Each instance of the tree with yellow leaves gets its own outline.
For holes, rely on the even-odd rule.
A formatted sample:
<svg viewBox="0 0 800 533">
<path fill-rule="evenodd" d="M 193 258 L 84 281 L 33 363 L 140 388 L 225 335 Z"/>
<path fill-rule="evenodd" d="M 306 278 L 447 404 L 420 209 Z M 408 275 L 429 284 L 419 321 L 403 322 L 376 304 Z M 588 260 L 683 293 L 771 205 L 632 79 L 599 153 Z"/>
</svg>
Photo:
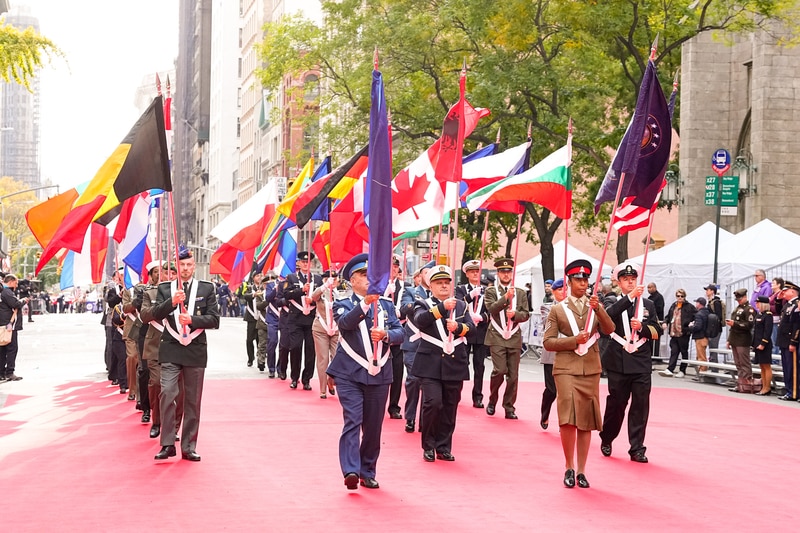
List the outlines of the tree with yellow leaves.
<svg viewBox="0 0 800 533">
<path fill-rule="evenodd" d="M 35 70 L 43 65 L 47 59 L 51 59 L 55 56 L 63 56 L 62 52 L 52 41 L 35 31 L 31 26 L 23 30 L 7 24 L 0 18 L 0 79 L 6 82 L 14 81 L 24 86 L 30 90 L 29 82 L 35 75 Z"/>
</svg>

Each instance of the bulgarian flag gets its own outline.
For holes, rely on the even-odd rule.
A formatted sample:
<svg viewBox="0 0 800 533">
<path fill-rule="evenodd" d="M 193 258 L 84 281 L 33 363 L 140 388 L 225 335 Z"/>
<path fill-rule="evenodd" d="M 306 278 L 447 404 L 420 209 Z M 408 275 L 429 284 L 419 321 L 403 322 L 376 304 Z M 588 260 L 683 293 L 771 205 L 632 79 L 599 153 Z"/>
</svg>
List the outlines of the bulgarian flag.
<svg viewBox="0 0 800 533">
<path fill-rule="evenodd" d="M 511 176 L 481 189 L 467 197 L 467 206 L 470 211 L 488 207 L 490 210 L 493 203 L 512 200 L 530 202 L 548 209 L 561 219 L 571 219 L 572 193 L 571 166 L 572 159 L 571 134 L 565 146 L 554 152 L 525 172 Z"/>
</svg>

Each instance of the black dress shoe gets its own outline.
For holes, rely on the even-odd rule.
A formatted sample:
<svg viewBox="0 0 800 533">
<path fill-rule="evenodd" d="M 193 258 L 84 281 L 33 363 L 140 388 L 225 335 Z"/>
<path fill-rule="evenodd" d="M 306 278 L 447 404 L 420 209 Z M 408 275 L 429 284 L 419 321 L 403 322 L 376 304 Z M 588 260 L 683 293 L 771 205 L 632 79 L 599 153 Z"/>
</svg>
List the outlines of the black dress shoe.
<svg viewBox="0 0 800 533">
<path fill-rule="evenodd" d="M 149 423 L 151 419 L 151 414 L 150 410 L 144 410 L 141 419 L 142 424 L 143 423 Z"/>
<path fill-rule="evenodd" d="M 547 430 L 549 426 L 549 420 L 545 418 L 542 418 L 540 421 L 540 426 L 541 426 L 543 430 Z"/>
<path fill-rule="evenodd" d="M 270 379 L 274 379 L 276 376 L 275 372 L 274 371 L 270 371 L 268 375 L 268 376 Z"/>
<path fill-rule="evenodd" d="M 150 432 L 149 434 L 150 438 L 155 438 L 159 437 L 160 433 L 160 425 L 154 424 L 155 425 L 151 426 Z"/>
<path fill-rule="evenodd" d="M 448 461 L 450 462 L 455 461 L 455 457 L 449 452 L 437 452 L 436 454 L 436 458 L 444 461 Z"/>
<path fill-rule="evenodd" d="M 390 419 L 402 419 L 402 415 L 399 413 L 394 412 L 390 412 L 389 415 Z"/>
<path fill-rule="evenodd" d="M 644 452 L 640 451 L 635 453 L 630 456 L 631 460 L 631 461 L 641 463 L 647 463 L 649 462 Z"/>
<path fill-rule="evenodd" d="M 334 396 L 336 395 L 336 391 L 334 387 L 330 387 L 329 385 L 328 390 L 328 394 L 332 395 L 330 396 Z"/>
<path fill-rule="evenodd" d="M 135 409 L 138 411 L 142 411 L 144 410 L 141 405 L 141 402 L 139 401 L 137 401 L 135 405 Z"/>
<path fill-rule="evenodd" d="M 610 457 L 612 454 L 612 447 L 611 443 L 609 443 L 601 442 L 600 450 L 601 450 L 602 455 L 606 457 Z"/>
<path fill-rule="evenodd" d="M 278 372 L 278 376 L 280 380 L 285 380 L 287 379 L 287 375 L 286 374 L 282 372 Z"/>
<path fill-rule="evenodd" d="M 169 445 L 167 446 L 162 446 L 161 450 L 155 455 L 154 460 L 163 460 L 172 457 L 176 456 L 176 449 L 174 445 Z"/>
<path fill-rule="evenodd" d="M 577 475 L 577 483 L 578 487 L 583 488 L 588 488 L 591 486 L 583 473 Z"/>
<path fill-rule="evenodd" d="M 253 361 L 248 361 L 247 365 L 248 367 L 252 367 L 253 365 Z"/>
<path fill-rule="evenodd" d="M 379 488 L 379 484 L 376 480 L 375 478 L 361 478 L 360 483 L 363 486 L 370 489 L 377 489 Z"/>
<path fill-rule="evenodd" d="M 191 452 L 182 452 L 182 459 L 188 460 L 193 462 L 197 462 L 201 461 L 201 456 L 195 452 L 193 451 L 189 451 Z"/>
<path fill-rule="evenodd" d="M 435 460 L 435 454 L 434 450 L 425 450 L 423 453 L 423 457 L 424 461 L 429 462 L 434 462 Z"/>
<path fill-rule="evenodd" d="M 306 382 L 304 382 L 303 385 L 303 390 L 308 391 L 312 390 L 310 383 Z"/>
<path fill-rule="evenodd" d="M 261 372 L 265 371 L 265 365 L 261 364 L 258 365 L 258 370 Z"/>
<path fill-rule="evenodd" d="M 575 488 L 575 473 L 573 469 L 568 469 L 565 473 L 563 483 L 568 488 Z"/>
<path fill-rule="evenodd" d="M 405 432 L 409 433 L 413 433 L 415 430 L 415 421 L 411 420 L 407 420 L 406 423 L 405 428 Z"/>
<path fill-rule="evenodd" d="M 507 411 L 505 414 L 505 418 L 507 419 L 511 419 L 515 420 L 519 418 L 518 417 L 514 412 Z"/>
<path fill-rule="evenodd" d="M 292 389 L 296 389 L 298 385 L 298 382 L 296 380 L 292 380 L 292 382 L 290 384 L 290 388 Z"/>
<path fill-rule="evenodd" d="M 486 410 L 486 411 L 489 416 L 493 416 L 495 413 L 495 405 L 490 403 L 490 404 L 487 405 Z"/>
<path fill-rule="evenodd" d="M 779 399 L 785 401 L 794 401 L 796 400 L 789 395 L 787 393 L 786 395 L 780 396 Z"/>
<path fill-rule="evenodd" d="M 480 409 L 484 408 L 484 403 L 483 405 L 482 401 L 478 400 L 479 401 L 473 401 L 473 407 L 476 408 Z"/>
<path fill-rule="evenodd" d="M 359 482 L 359 476 L 355 473 L 347 473 L 344 479 L 344 483 L 348 490 L 357 490 Z"/>
</svg>

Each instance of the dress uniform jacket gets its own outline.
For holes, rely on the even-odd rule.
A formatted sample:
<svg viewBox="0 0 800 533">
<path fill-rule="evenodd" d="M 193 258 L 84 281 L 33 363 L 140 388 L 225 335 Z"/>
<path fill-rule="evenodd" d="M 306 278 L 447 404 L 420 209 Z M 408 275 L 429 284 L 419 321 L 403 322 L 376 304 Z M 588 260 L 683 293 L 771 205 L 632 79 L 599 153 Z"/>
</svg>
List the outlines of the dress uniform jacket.
<svg viewBox="0 0 800 533">
<path fill-rule="evenodd" d="M 143 360 L 158 360 L 159 345 L 162 334 L 163 324 L 161 330 L 149 323 L 154 320 L 153 309 L 156 303 L 158 288 L 157 286 L 147 286 L 143 292 L 142 306 L 140 313 L 140 318 L 143 323 L 143 328 L 147 328 L 145 335 L 142 356 Z"/>
<path fill-rule="evenodd" d="M 295 306 L 303 307 L 303 297 L 311 297 L 311 290 L 307 296 L 304 292 L 304 287 L 305 283 L 312 281 L 315 288 L 322 284 L 322 278 L 318 275 L 312 274 L 308 277 L 300 271 L 296 273 L 289 274 L 283 284 L 283 290 L 282 292 L 285 304 L 288 309 L 290 327 L 297 326 L 306 326 L 310 327 L 313 323 L 315 316 L 316 309 L 312 304 L 307 315 Z"/>
<path fill-rule="evenodd" d="M 199 367 L 205 368 L 207 364 L 207 343 L 205 330 L 201 333 L 186 346 L 182 345 L 179 340 L 174 338 L 165 326 L 159 346 L 159 363 L 173 363 L 184 366 Z M 187 327 L 190 332 L 200 329 L 218 329 L 220 321 L 219 309 L 216 298 L 216 291 L 213 283 L 194 279 L 191 283 L 197 285 L 195 301 L 195 307 L 193 311 L 192 324 Z M 176 308 L 172 303 L 171 288 L 171 282 L 159 283 L 155 307 L 152 312 L 155 320 L 166 320 L 170 327 L 180 335 L 183 329 L 181 325 L 176 323 L 173 313 Z M 185 304 L 189 304 L 192 287 L 189 287 Z"/>
<path fill-rule="evenodd" d="M 435 299 L 431 299 L 432 307 L 426 300 L 417 300 L 415 305 L 414 320 L 424 335 L 418 345 L 412 371 L 414 376 L 447 381 L 460 381 L 469 380 L 469 360 L 464 337 L 475 327 L 467 311 L 465 302 L 458 300 L 455 308 L 454 319 L 459 323 L 459 327 L 453 332 L 454 341 L 460 338 L 464 340 L 455 343 L 453 354 L 446 354 L 442 347 L 425 338 L 441 339 L 441 332 L 448 333 L 446 322 L 450 315 L 450 311 L 446 310 L 443 303 Z M 433 307 L 441 318 L 436 318 Z"/>
<path fill-rule="evenodd" d="M 455 297 L 467 303 L 473 311 L 477 304 L 477 310 L 476 314 L 481 316 L 483 320 L 474 326 L 468 335 L 467 340 L 469 344 L 484 344 L 487 331 L 489 324 L 489 314 L 485 302 L 485 287 L 480 286 L 481 294 L 478 298 L 473 298 L 471 292 L 475 287 L 468 283 L 462 285 L 458 285 L 455 290 Z"/>
<path fill-rule="evenodd" d="M 496 285 L 486 288 L 484 299 L 485 304 L 490 316 L 490 323 L 492 319 L 497 325 L 502 326 L 501 314 L 505 319 L 505 313 L 510 304 L 504 294 L 498 295 L 498 289 Z M 508 339 L 504 339 L 502 335 L 494 326 L 490 324 L 487 329 L 485 337 L 485 344 L 490 345 L 521 349 L 522 339 L 522 334 L 520 328 Z M 516 296 L 515 316 L 513 321 L 515 325 L 519 324 L 528 320 L 530 316 L 528 305 L 527 295 L 525 291 L 519 288 L 515 288 Z"/>
<path fill-rule="evenodd" d="M 579 312 L 574 304 L 567 299 L 552 308 L 548 317 L 544 335 L 544 348 L 556 352 L 553 370 L 553 374 L 584 375 L 601 374 L 601 366 L 598 341 L 591 345 L 584 356 L 580 356 L 574 351 L 578 348 L 564 308 L 565 302 L 574 315 L 579 331 L 583 331 L 585 327 L 589 308 L 588 299 L 585 300 L 583 311 Z M 598 330 L 598 325 L 603 324 L 599 321 L 603 315 L 593 312 L 593 323 L 589 333 L 593 336 Z M 614 321 L 608 320 L 601 328 L 602 333 L 610 334 L 614 329 Z"/>
<path fill-rule="evenodd" d="M 652 347 L 651 342 L 657 342 L 662 334 L 662 329 L 658 319 L 654 303 L 648 299 L 642 298 L 644 309 L 641 319 L 642 327 L 638 334 L 639 339 L 647 339 L 634 352 L 630 353 L 615 339 L 611 338 L 608 343 L 608 347 L 602 359 L 603 369 L 625 374 L 635 374 L 644 373 L 648 374 L 652 372 Z M 606 309 L 615 326 L 615 334 L 621 338 L 625 338 L 625 324 L 630 324 L 630 320 L 635 314 L 635 303 L 624 295 Z"/>
<path fill-rule="evenodd" d="M 369 374 L 367 370 L 347 353 L 342 341 L 346 342 L 355 353 L 367 360 L 367 351 L 363 345 L 361 323 L 365 325 L 368 333 L 373 324 L 373 305 L 369 306 L 369 310 L 365 314 L 361 306 L 361 298 L 353 294 L 350 298 L 336 300 L 333 310 L 340 334 L 340 341 L 335 357 L 328 367 L 327 374 L 335 378 L 342 378 L 366 385 L 390 384 L 393 380 L 392 365 L 388 362 L 382 366 L 380 372 L 374 376 Z M 381 298 L 377 301 L 383 311 L 385 318 L 384 328 L 388 334 L 388 343 L 382 343 L 382 351 L 378 357 L 383 357 L 389 350 L 388 344 L 400 344 L 403 339 L 403 329 L 398 319 L 394 305 L 387 299 Z M 373 350 L 371 345 L 369 351 Z"/>
</svg>

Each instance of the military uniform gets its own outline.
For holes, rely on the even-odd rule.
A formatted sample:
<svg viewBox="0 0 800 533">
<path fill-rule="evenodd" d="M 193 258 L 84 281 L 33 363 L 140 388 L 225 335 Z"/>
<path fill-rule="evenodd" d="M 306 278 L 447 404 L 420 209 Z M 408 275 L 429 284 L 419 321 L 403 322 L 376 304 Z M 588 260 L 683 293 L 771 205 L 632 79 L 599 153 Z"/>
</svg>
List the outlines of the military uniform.
<svg viewBox="0 0 800 533">
<path fill-rule="evenodd" d="M 162 450 L 155 458 L 162 459 L 174 454 L 175 430 L 177 424 L 175 403 L 179 394 L 179 377 L 183 377 L 185 394 L 181 448 L 184 459 L 200 460 L 195 451 L 199 428 L 199 420 L 204 377 L 208 355 L 205 329 L 219 329 L 220 317 L 214 284 L 192 278 L 182 284 L 186 296 L 184 311 L 192 316 L 192 323 L 184 328 L 178 321 L 180 306 L 173 305 L 172 296 L 180 286 L 181 280 L 159 284 L 152 319 L 165 323 L 159 346 L 159 362 L 161 366 L 161 393 L 159 398 L 162 424 L 161 440 Z M 181 262 L 192 255 L 187 251 L 181 251 Z"/>
<path fill-rule="evenodd" d="M 781 351 L 782 366 L 784 378 L 785 394 L 779 399 L 794 401 L 800 399 L 798 388 L 797 346 L 800 341 L 800 309 L 797 295 L 785 302 L 781 310 L 776 342 Z M 782 286 L 782 290 L 791 290 L 800 293 L 800 287 L 791 282 L 787 282 Z M 790 350 L 791 346 L 795 346 L 795 351 Z"/>
<path fill-rule="evenodd" d="M 269 332 L 267 320 L 268 303 L 265 299 L 266 284 L 262 284 L 255 293 L 253 303 L 255 307 L 257 319 L 256 325 L 257 337 L 257 346 L 256 357 L 258 369 L 263 372 L 266 367 L 267 351 Z M 274 355 L 273 358 L 273 366 L 271 371 L 274 378 Z"/>
<path fill-rule="evenodd" d="M 327 381 L 326 370 L 336 353 L 339 340 L 339 333 L 333 313 L 333 305 L 334 301 L 333 290 L 337 278 L 329 276 L 331 272 L 327 272 L 326 280 L 312 293 L 312 298 L 316 303 L 316 318 L 312 327 L 316 358 L 316 368 L 319 381 L 320 398 L 327 398 Z M 331 388 L 329 392 L 335 395 L 335 389 Z"/>
<path fill-rule="evenodd" d="M 246 287 L 242 293 L 242 299 L 245 305 L 245 311 L 243 315 L 243 319 L 246 323 L 246 343 L 247 367 L 253 366 L 258 338 L 257 330 L 258 314 L 255 304 L 254 299 L 256 287 L 251 284 L 242 283 Z"/>
<path fill-rule="evenodd" d="M 485 361 L 489 351 L 485 343 L 485 338 L 489 324 L 489 315 L 485 303 L 485 288 L 481 283 L 474 287 L 470 282 L 456 287 L 455 292 L 455 297 L 467 303 L 467 311 L 474 325 L 468 336 L 466 349 L 468 357 L 472 355 L 473 380 L 472 395 L 473 406 L 477 408 L 483 408 L 483 396 L 482 389 L 485 371 Z M 480 263 L 474 260 L 466 263 L 462 268 L 465 273 L 472 269 L 480 269 Z"/>
<path fill-rule="evenodd" d="M 326 372 L 334 379 L 343 413 L 344 423 L 339 443 L 339 460 L 347 489 L 356 489 L 360 477 L 362 484 L 370 488 L 378 488 L 376 478 L 376 464 L 380 453 L 382 424 L 390 385 L 392 381 L 392 366 L 389 362 L 391 355 L 388 345 L 401 343 L 403 336 L 403 331 L 396 314 L 394 306 L 390 300 L 381 298 L 377 302 L 379 328 L 386 332 L 384 339 L 376 344 L 368 340 L 365 344 L 363 338 L 370 339 L 370 330 L 374 322 L 374 305 L 364 305 L 363 297 L 354 294 L 349 298 L 336 300 L 333 310 L 340 333 L 340 339 L 335 356 Z M 367 253 L 354 256 L 341 271 L 344 279 L 350 280 L 355 273 L 366 269 Z M 377 353 L 373 353 L 373 347 L 377 346 Z"/>
<path fill-rule="evenodd" d="M 401 409 L 399 402 L 403 386 L 404 374 L 404 364 L 403 351 L 401 345 L 392 345 L 390 349 L 392 350 L 393 382 L 390 388 L 388 411 L 391 418 L 402 418 Z M 405 283 L 398 278 L 390 280 L 384 293 L 384 297 L 391 299 L 397 311 L 402 325 L 406 320 L 400 317 L 400 310 L 405 293 L 409 290 Z"/>
<path fill-rule="evenodd" d="M 469 359 L 466 348 L 466 337 L 474 326 L 467 309 L 467 304 L 461 300 L 456 300 L 456 307 L 451 311 L 447 310 L 443 302 L 432 296 L 425 300 L 419 299 L 415 302 L 414 321 L 420 331 L 420 340 L 411 372 L 421 381 L 423 403 L 421 416 L 422 444 L 425 461 L 433 461 L 436 453 L 439 459 L 454 460 L 451 452 L 457 412 L 464 380 L 469 380 Z M 449 268 L 440 264 L 429 271 L 429 284 L 437 279 L 452 279 Z M 447 320 L 452 316 L 458 327 L 450 334 L 447 328 Z"/>
<path fill-rule="evenodd" d="M 503 287 L 498 280 L 486 289 L 484 299 L 485 305 L 490 315 L 489 324 L 485 338 L 485 343 L 489 348 L 493 365 L 490 382 L 490 395 L 486 413 L 493 415 L 499 395 L 499 389 L 505 379 L 506 387 L 503 398 L 503 406 L 506 418 L 516 419 L 515 404 L 517 395 L 519 366 L 522 348 L 522 336 L 519 325 L 528 320 L 530 315 L 525 291 L 519 288 L 514 288 L 515 294 L 511 302 L 506 299 L 507 287 Z M 496 269 L 513 269 L 515 263 L 510 259 L 502 259 L 495 262 Z M 506 312 L 510 308 L 516 312 L 513 320 L 507 319 Z"/>
<path fill-rule="evenodd" d="M 611 442 L 619 435 L 629 400 L 628 423 L 629 455 L 635 462 L 647 462 L 644 443 L 649 411 L 652 371 L 652 343 L 658 343 L 663 332 L 659 321 L 654 303 L 643 295 L 636 299 L 624 294 L 606 309 L 609 316 L 614 322 L 615 330 L 611 335 L 608 346 L 602 357 L 602 365 L 608 376 L 608 393 L 600 436 L 603 455 L 611 455 Z M 611 276 L 618 280 L 621 276 L 638 276 L 638 265 L 623 263 L 616 268 Z M 632 330 L 630 322 L 636 315 L 636 304 L 638 300 L 643 308 L 640 316 L 641 328 L 638 332 Z"/>
<path fill-rule="evenodd" d="M 730 390 L 738 392 L 750 392 L 753 377 L 750 356 L 750 346 L 752 342 L 752 335 L 755 318 L 755 311 L 746 299 L 747 289 L 739 289 L 733 293 L 737 300 L 742 300 L 731 314 L 732 323 L 727 337 L 727 341 L 732 350 L 735 364 L 737 368 L 737 386 Z"/>
<path fill-rule="evenodd" d="M 267 282 L 264 293 L 264 303 L 266 303 L 267 342 L 266 349 L 266 366 L 268 370 L 270 378 L 274 378 L 276 370 L 276 351 L 278 346 L 280 314 L 281 314 L 280 307 L 276 304 L 278 283 L 275 279 Z"/>
<path fill-rule="evenodd" d="M 125 343 L 126 357 L 126 366 L 127 380 L 129 387 L 128 400 L 135 400 L 139 390 L 137 370 L 140 358 L 138 345 L 139 331 L 142 323 L 139 317 L 139 312 L 134 303 L 137 298 L 136 292 L 142 293 L 144 286 L 140 284 L 122 291 L 122 309 L 125 316 L 125 321 L 122 332 L 122 336 Z"/>
<path fill-rule="evenodd" d="M 322 284 L 321 276 L 317 275 L 298 272 L 293 274 L 289 274 L 283 284 L 283 295 L 288 311 L 288 318 L 286 331 L 288 338 L 289 356 L 291 364 L 291 387 L 296 389 L 298 380 L 302 380 L 304 390 L 311 390 L 310 381 L 313 376 L 316 357 L 315 352 L 312 328 L 316 313 L 315 307 L 306 301 L 306 298 L 310 299 L 312 291 Z M 307 284 L 311 285 L 307 293 L 303 287 Z M 304 251 L 297 255 L 299 260 Z M 303 369 L 301 374 L 301 359 Z"/>
</svg>

